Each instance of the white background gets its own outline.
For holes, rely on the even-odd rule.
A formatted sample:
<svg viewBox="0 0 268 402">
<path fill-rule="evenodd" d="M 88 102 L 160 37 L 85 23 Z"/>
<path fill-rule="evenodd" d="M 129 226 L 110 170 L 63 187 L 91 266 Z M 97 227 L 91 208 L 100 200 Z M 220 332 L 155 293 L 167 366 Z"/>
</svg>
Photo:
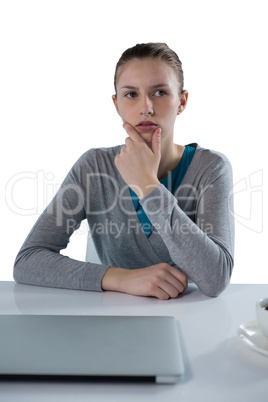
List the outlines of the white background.
<svg viewBox="0 0 268 402">
<path fill-rule="evenodd" d="M 112 103 L 114 67 L 122 52 L 127 48 L 141 42 L 156 41 L 165 42 L 177 52 L 182 62 L 185 76 L 185 87 L 189 92 L 188 108 L 177 118 L 175 140 L 182 145 L 192 142 L 226 153 L 233 166 L 235 190 L 236 237 L 235 262 L 232 283 L 268 283 L 267 254 L 267 215 L 264 207 L 267 195 L 267 157 L 265 142 L 268 132 L 267 115 L 268 73 L 267 41 L 268 35 L 266 1 L 165 0 L 105 1 L 25 1 L 1 0 L 0 5 L 0 78 L 1 185 L 1 259 L 0 280 L 12 280 L 13 261 L 28 232 L 51 198 L 75 161 L 89 148 L 116 145 L 124 142 L 125 134 Z M 84 226 L 72 238 L 66 254 L 78 259 L 85 259 L 86 231 Z"/>
</svg>

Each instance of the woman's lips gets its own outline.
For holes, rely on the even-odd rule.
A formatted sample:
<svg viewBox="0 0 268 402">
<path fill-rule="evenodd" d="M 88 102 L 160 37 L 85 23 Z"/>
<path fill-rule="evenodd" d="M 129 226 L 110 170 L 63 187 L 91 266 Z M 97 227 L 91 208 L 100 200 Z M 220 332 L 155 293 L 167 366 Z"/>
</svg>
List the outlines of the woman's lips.
<svg viewBox="0 0 268 402">
<path fill-rule="evenodd" d="M 157 124 L 153 123 L 155 122 L 147 121 L 143 121 L 139 123 L 138 123 L 136 127 L 141 131 L 145 131 L 143 132 L 155 130 L 157 128 Z"/>
</svg>

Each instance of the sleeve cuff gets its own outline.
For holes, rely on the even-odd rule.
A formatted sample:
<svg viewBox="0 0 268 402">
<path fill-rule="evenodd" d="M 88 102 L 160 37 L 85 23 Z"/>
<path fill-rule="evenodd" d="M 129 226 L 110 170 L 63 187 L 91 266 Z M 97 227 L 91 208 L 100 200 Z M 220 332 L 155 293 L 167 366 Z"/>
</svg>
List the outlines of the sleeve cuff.
<svg viewBox="0 0 268 402">
<path fill-rule="evenodd" d="M 81 286 L 81 290 L 100 291 L 102 291 L 101 284 L 103 277 L 110 265 L 104 265 L 89 263 L 87 263 L 88 267 L 87 267 L 83 276 L 83 278 Z"/>
</svg>

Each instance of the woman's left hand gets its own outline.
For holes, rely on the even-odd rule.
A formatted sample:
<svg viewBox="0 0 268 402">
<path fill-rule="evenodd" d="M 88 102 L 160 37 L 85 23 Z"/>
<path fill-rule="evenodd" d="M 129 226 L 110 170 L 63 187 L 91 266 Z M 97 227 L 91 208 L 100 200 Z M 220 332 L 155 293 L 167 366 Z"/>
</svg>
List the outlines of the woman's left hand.
<svg viewBox="0 0 268 402">
<path fill-rule="evenodd" d="M 157 175 L 161 157 L 161 129 L 157 127 L 152 136 L 152 148 L 150 148 L 138 132 L 130 124 L 125 122 L 123 126 L 129 135 L 125 141 L 126 145 L 122 148 L 120 153 L 115 158 L 115 164 L 123 179 L 136 194 L 140 198 L 142 198 L 151 192 L 156 187 L 160 184 Z"/>
</svg>

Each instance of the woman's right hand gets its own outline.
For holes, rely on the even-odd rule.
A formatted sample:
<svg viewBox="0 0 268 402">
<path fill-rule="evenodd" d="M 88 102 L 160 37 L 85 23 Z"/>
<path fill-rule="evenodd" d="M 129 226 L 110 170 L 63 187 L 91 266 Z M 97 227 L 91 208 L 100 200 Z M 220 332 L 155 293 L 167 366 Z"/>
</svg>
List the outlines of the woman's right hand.
<svg viewBox="0 0 268 402">
<path fill-rule="evenodd" d="M 131 270 L 123 268 L 109 267 L 102 279 L 102 289 L 107 290 L 116 291 L 139 296 L 152 296 L 162 300 L 166 300 L 170 298 L 176 298 L 178 295 L 186 290 L 188 286 L 187 276 L 171 265 L 164 263 L 153 265 L 148 267 Z"/>
</svg>

